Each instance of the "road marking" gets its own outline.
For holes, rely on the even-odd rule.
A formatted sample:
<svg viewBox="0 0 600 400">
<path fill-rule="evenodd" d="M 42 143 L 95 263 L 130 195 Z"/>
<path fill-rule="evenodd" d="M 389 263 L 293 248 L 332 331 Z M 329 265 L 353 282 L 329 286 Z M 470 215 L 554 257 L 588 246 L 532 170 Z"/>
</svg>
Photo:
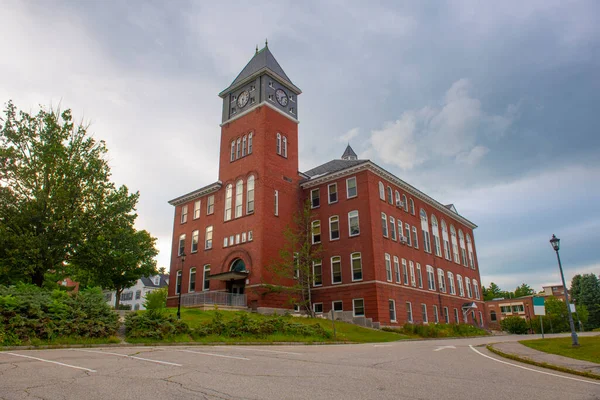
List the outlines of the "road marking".
<svg viewBox="0 0 600 400">
<path fill-rule="evenodd" d="M 40 358 L 25 355 L 21 355 L 19 354 L 6 352 L 2 354 L 7 354 L 19 357 L 22 357 L 32 359 L 43 362 L 51 363 L 59 365 L 76 369 L 84 370 L 90 372 L 96 372 L 95 370 L 63 363 L 55 361 L 42 359 Z"/>
<path fill-rule="evenodd" d="M 301 353 L 289 352 L 261 349 L 257 349 L 244 347 L 230 346 L 216 346 L 214 347 L 223 348 L 231 348 L 243 350 L 253 351 L 262 352 L 266 352 L 279 354 L 300 355 L 304 355 Z"/>
<path fill-rule="evenodd" d="M 436 352 L 441 350 L 448 349 L 456 349 L 456 347 L 454 346 L 439 346 L 439 347 L 433 350 L 433 351 L 437 351 Z"/>
<path fill-rule="evenodd" d="M 392 347 L 392 345 L 386 344 L 384 345 L 373 345 L 373 347 Z"/>
<path fill-rule="evenodd" d="M 250 360 L 250 359 L 242 357 L 231 356 L 223 355 L 218 354 L 201 352 L 189 350 L 175 350 L 175 351 L 192 353 L 197 354 L 226 358 L 236 359 L 243 360 Z"/>
<path fill-rule="evenodd" d="M 570 377 L 565 376 L 552 373 L 538 370 L 526 367 L 497 359 L 482 353 L 477 350 L 471 345 L 468 346 L 478 354 L 485 357 L 500 363 L 535 372 L 542 374 L 553 376 L 566 379 L 582 382 L 598 385 L 600 385 L 600 382 L 595 382 L 587 380 Z"/>
<path fill-rule="evenodd" d="M 121 354 L 103 351 L 88 350 L 78 349 L 70 349 L 73 351 L 89 352 L 92 353 L 105 354 L 123 357 L 135 359 L 150 362 L 156 363 L 176 366 L 180 367 L 183 365 L 174 363 L 163 361 L 148 359 L 140 357 Z"/>
</svg>

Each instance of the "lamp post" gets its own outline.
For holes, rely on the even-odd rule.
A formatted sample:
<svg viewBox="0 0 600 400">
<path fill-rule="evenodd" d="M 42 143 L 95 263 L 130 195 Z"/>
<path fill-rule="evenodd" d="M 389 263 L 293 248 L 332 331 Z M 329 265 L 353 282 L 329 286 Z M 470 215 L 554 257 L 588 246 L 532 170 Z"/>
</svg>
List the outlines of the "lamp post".
<svg viewBox="0 0 600 400">
<path fill-rule="evenodd" d="M 182 284 L 183 269 L 186 255 L 185 256 L 185 252 L 181 252 L 181 274 L 176 281 L 176 286 L 178 289 L 178 304 L 177 315 L 177 319 L 180 319 L 181 317 L 180 309 L 181 307 Z"/>
<path fill-rule="evenodd" d="M 579 346 L 577 333 L 576 335 L 572 314 L 569 301 L 568 292 L 565 282 L 560 257 L 559 255 L 560 239 L 553 234 L 552 238 L 550 241 L 551 244 L 556 253 L 561 277 L 564 290 L 565 299 L 567 308 L 571 332 L 572 342 L 572 347 L 577 347 Z"/>
</svg>

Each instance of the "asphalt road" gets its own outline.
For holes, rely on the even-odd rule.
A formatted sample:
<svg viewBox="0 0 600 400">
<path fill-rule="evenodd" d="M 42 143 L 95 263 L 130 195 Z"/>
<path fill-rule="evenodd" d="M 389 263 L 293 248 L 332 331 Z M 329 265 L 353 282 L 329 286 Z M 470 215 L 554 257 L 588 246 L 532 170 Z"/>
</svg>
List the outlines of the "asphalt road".
<svg viewBox="0 0 600 400">
<path fill-rule="evenodd" d="M 478 345 L 490 342 L 518 340 L 523 337 L 493 337 L 489 338 L 424 341 L 406 341 L 382 344 L 311 346 L 234 346 L 136 347 L 18 351 L 0 352 L 0 399 L 6 399 L 227 399 L 487 399 L 600 399 L 600 381 L 588 379 L 512 362 L 498 357 Z"/>
</svg>

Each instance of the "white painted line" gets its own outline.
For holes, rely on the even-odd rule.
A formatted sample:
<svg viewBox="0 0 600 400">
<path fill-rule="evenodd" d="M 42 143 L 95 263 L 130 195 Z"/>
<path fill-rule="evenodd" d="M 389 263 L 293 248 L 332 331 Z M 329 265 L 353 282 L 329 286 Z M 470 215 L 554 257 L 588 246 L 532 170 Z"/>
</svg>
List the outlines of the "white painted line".
<svg viewBox="0 0 600 400">
<path fill-rule="evenodd" d="M 436 352 L 441 350 L 448 349 L 456 349 L 456 347 L 454 346 L 439 346 L 439 347 L 433 350 L 433 351 L 437 351 Z"/>
<path fill-rule="evenodd" d="M 191 353 L 203 355 L 212 356 L 218 357 L 235 359 L 244 360 L 249 360 L 248 358 L 231 356 L 223 355 L 218 354 L 201 352 L 189 350 L 175 350 L 175 351 Z"/>
<path fill-rule="evenodd" d="M 304 355 L 301 353 L 290 352 L 260 349 L 250 348 L 246 347 L 230 346 L 216 346 L 214 347 L 223 348 L 228 348 L 233 349 L 244 350 L 262 352 L 266 352 L 279 354 L 298 355 Z"/>
<path fill-rule="evenodd" d="M 598 385 L 600 385 L 600 382 L 596 382 L 588 380 L 580 379 L 572 377 L 565 376 L 552 373 L 538 370 L 526 367 L 508 362 L 494 358 L 482 353 L 477 350 L 471 345 L 468 346 L 478 354 L 484 357 L 488 358 L 497 362 L 509 365 L 515 367 L 543 374 L 561 378 L 566 379 L 582 382 Z"/>
<path fill-rule="evenodd" d="M 180 367 L 183 365 L 174 363 L 163 361 L 148 359 L 140 357 L 121 354 L 103 351 L 86 350 L 80 349 L 70 349 L 73 351 L 89 352 L 92 353 L 105 354 L 123 357 L 135 359 L 150 362 L 156 363 L 176 366 Z"/>
<path fill-rule="evenodd" d="M 373 345 L 373 347 L 392 347 L 392 345 L 391 345 L 385 344 L 387 345 Z"/>
<path fill-rule="evenodd" d="M 94 370 L 63 363 L 55 361 L 47 360 L 35 357 L 24 355 L 13 353 L 5 352 L 7 353 L 0 353 L 1 354 L 8 354 L 14 356 L 27 358 L 32 359 L 43 362 L 51 363 L 59 365 L 76 369 L 84 370 L 90 372 L 97 372 Z"/>
</svg>

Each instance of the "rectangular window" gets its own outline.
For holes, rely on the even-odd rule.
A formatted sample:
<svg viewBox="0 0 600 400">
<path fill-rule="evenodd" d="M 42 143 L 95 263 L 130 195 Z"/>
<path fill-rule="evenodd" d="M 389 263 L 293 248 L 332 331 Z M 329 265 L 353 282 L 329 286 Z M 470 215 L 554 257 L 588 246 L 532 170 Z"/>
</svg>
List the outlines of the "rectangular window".
<svg viewBox="0 0 600 400">
<path fill-rule="evenodd" d="M 383 236 L 387 238 L 388 237 L 387 222 L 387 217 L 385 213 L 381 213 L 381 223 Z"/>
<path fill-rule="evenodd" d="M 316 189 L 311 190 L 311 208 L 318 208 L 320 205 L 320 191 L 318 188 Z"/>
<path fill-rule="evenodd" d="M 236 185 L 235 204 L 235 218 L 238 218 L 242 216 L 243 210 L 243 181 L 239 180 Z"/>
<path fill-rule="evenodd" d="M 410 246 L 411 246 L 411 235 L 410 226 L 407 222 L 405 225 L 405 236 L 407 241 L 407 245 Z"/>
<path fill-rule="evenodd" d="M 249 231 L 248 232 L 248 242 L 252 241 L 253 239 L 253 231 L 251 230 Z"/>
<path fill-rule="evenodd" d="M 135 294 L 135 299 L 138 300 L 141 298 L 141 290 L 137 290 Z"/>
<path fill-rule="evenodd" d="M 454 277 L 452 273 L 450 272 L 447 273 L 448 282 L 448 286 L 450 294 L 455 295 L 456 293 L 454 283 Z"/>
<path fill-rule="evenodd" d="M 287 137 L 285 136 L 283 136 L 282 156 L 286 158 L 287 158 Z"/>
<path fill-rule="evenodd" d="M 434 321 L 435 324 L 439 323 L 438 307 L 437 305 L 433 305 Z"/>
<path fill-rule="evenodd" d="M 364 316 L 365 315 L 364 304 L 364 300 L 362 299 L 353 299 L 353 313 L 354 317 Z"/>
<path fill-rule="evenodd" d="M 236 144 L 236 157 L 238 160 L 241 156 L 241 138 L 238 138 Z"/>
<path fill-rule="evenodd" d="M 347 195 L 347 199 L 352 198 L 357 196 L 357 188 L 356 177 L 351 177 L 346 180 Z"/>
<path fill-rule="evenodd" d="M 194 204 L 194 212 L 193 219 L 198 219 L 200 216 L 201 204 L 201 200 L 197 200 Z"/>
<path fill-rule="evenodd" d="M 195 291 L 196 279 L 196 268 L 192 268 L 190 269 L 189 286 L 189 292 L 193 292 Z"/>
<path fill-rule="evenodd" d="M 277 216 L 278 216 L 278 205 L 279 201 L 278 196 L 278 190 L 275 190 L 274 193 L 274 215 Z"/>
<path fill-rule="evenodd" d="M 413 321 L 412 306 L 410 302 L 406 302 L 407 320 L 407 322 L 412 323 L 413 323 Z"/>
<path fill-rule="evenodd" d="M 240 243 L 240 234 L 236 234 L 235 239 L 235 243 L 236 245 Z"/>
<path fill-rule="evenodd" d="M 212 195 L 207 198 L 207 215 L 210 215 L 214 213 L 214 195 Z"/>
<path fill-rule="evenodd" d="M 319 262 L 313 262 L 313 286 L 322 286 L 323 283 L 322 278 L 322 265 L 321 261 L 317 261 Z"/>
<path fill-rule="evenodd" d="M 338 312 L 343 311 L 343 302 L 341 301 L 333 301 L 332 303 L 332 307 L 334 311 L 334 312 Z"/>
<path fill-rule="evenodd" d="M 252 153 L 252 152 L 253 142 L 252 144 L 253 133 L 251 132 L 248 137 L 248 155 Z"/>
<path fill-rule="evenodd" d="M 339 217 L 337 216 L 333 216 L 329 218 L 329 223 L 330 239 L 331 241 L 340 239 L 339 224 Z"/>
<path fill-rule="evenodd" d="M 479 326 L 483 328 L 484 324 L 483 321 L 482 312 L 480 311 L 478 312 L 479 316 Z"/>
<path fill-rule="evenodd" d="M 411 283 L 413 287 L 416 287 L 416 283 L 415 274 L 414 264 L 413 261 L 409 261 L 410 271 L 411 279 Z"/>
<path fill-rule="evenodd" d="M 342 281 L 341 257 L 337 256 L 333 256 L 335 257 L 331 257 L 332 282 L 334 284 L 341 283 Z"/>
<path fill-rule="evenodd" d="M 511 307 L 509 306 L 500 306 L 501 312 L 501 313 L 506 314 L 511 313 Z"/>
<path fill-rule="evenodd" d="M 419 246 L 418 243 L 417 228 L 413 226 L 412 228 L 413 236 L 413 246 L 418 249 Z"/>
<path fill-rule="evenodd" d="M 421 266 L 418 262 L 416 265 L 417 269 L 417 276 L 418 286 L 419 288 L 423 288 L 423 283 Z"/>
<path fill-rule="evenodd" d="M 235 144 L 236 144 L 235 140 L 231 142 L 231 146 L 230 159 L 231 162 L 235 160 Z"/>
<path fill-rule="evenodd" d="M 231 220 L 232 216 L 232 210 L 233 190 L 233 186 L 234 185 L 230 184 L 226 186 L 225 195 L 225 204 L 224 221 L 228 221 Z"/>
<path fill-rule="evenodd" d="M 362 280 L 362 268 L 361 253 L 353 253 L 351 255 L 352 277 L 352 281 L 358 281 Z"/>
<path fill-rule="evenodd" d="M 329 204 L 336 203 L 338 200 L 338 196 L 337 183 L 333 183 L 333 184 L 328 185 L 328 202 Z"/>
<path fill-rule="evenodd" d="M 242 143 L 242 157 L 246 156 L 247 152 L 247 137 L 245 136 L 243 136 Z"/>
<path fill-rule="evenodd" d="M 391 215 L 389 218 L 389 227 L 391 240 L 396 241 L 396 227 L 395 220 Z"/>
<path fill-rule="evenodd" d="M 464 287 L 462 279 L 462 276 L 457 274 L 456 278 L 460 296 L 463 297 L 465 297 Z"/>
<path fill-rule="evenodd" d="M 400 271 L 399 260 L 397 256 L 394 256 L 393 260 L 394 262 L 394 268 L 396 280 L 397 283 L 401 283 L 401 276 Z"/>
<path fill-rule="evenodd" d="M 192 233 L 192 239 L 191 248 L 191 252 L 194 253 L 198 251 L 199 233 L 199 231 L 198 230 L 194 230 Z"/>
<path fill-rule="evenodd" d="M 454 312 L 455 322 L 457 325 L 459 322 L 459 316 L 458 309 L 456 308 L 454 308 Z"/>
<path fill-rule="evenodd" d="M 203 289 L 204 291 L 208 291 L 210 288 L 210 282 L 209 278 L 210 274 L 210 265 L 206 265 L 204 266 L 203 281 Z"/>
<path fill-rule="evenodd" d="M 181 271 L 177 271 L 176 280 L 176 284 L 175 293 L 178 294 L 181 292 L 182 276 L 182 271 L 180 270 Z"/>
<path fill-rule="evenodd" d="M 385 264 L 386 274 L 386 278 L 388 282 L 392 282 L 392 276 L 391 259 L 390 255 L 386 253 L 385 256 Z"/>
<path fill-rule="evenodd" d="M 467 296 L 470 298 L 472 298 L 471 283 L 469 278 L 465 277 L 465 284 L 467 292 Z"/>
<path fill-rule="evenodd" d="M 181 208 L 181 222 L 182 224 L 187 222 L 188 205 L 183 205 Z"/>
<path fill-rule="evenodd" d="M 438 269 L 438 283 L 439 289 L 440 291 L 445 293 L 446 292 L 446 288 L 444 271 L 440 269 Z"/>
<path fill-rule="evenodd" d="M 322 314 L 323 312 L 323 303 L 314 303 L 313 306 L 313 310 L 315 314 Z"/>
<path fill-rule="evenodd" d="M 348 213 L 349 233 L 350 237 L 359 235 L 360 234 L 359 223 L 359 216 L 358 211 L 355 210 Z"/>
<path fill-rule="evenodd" d="M 444 320 L 446 324 L 448 324 L 450 323 L 449 316 L 449 311 L 448 307 L 444 307 Z"/>
<path fill-rule="evenodd" d="M 407 263 L 406 259 L 402 259 L 403 278 L 403 281 L 404 285 L 408 285 L 408 272 Z"/>
<path fill-rule="evenodd" d="M 250 214 L 254 212 L 254 176 L 250 176 L 247 181 L 246 206 L 246 214 Z"/>
<path fill-rule="evenodd" d="M 181 235 L 180 235 L 179 239 L 178 256 L 182 256 L 183 253 L 184 255 L 185 244 L 185 240 L 186 236 L 187 235 L 183 234 Z"/>
<path fill-rule="evenodd" d="M 212 226 L 208 226 L 206 229 L 205 238 L 205 249 L 210 249 L 212 248 L 213 236 L 213 228 Z"/>
<path fill-rule="evenodd" d="M 223 241 L 223 247 L 227 247 L 229 243 L 228 238 L 229 237 L 225 237 Z"/>
<path fill-rule="evenodd" d="M 396 322 L 396 316 L 395 301 L 391 299 L 388 301 L 389 308 L 390 322 Z"/>
<path fill-rule="evenodd" d="M 423 323 L 428 323 L 427 309 L 426 304 L 422 303 L 421 302 L 422 318 Z"/>
<path fill-rule="evenodd" d="M 312 244 L 316 244 L 321 242 L 321 231 L 320 222 L 321 221 L 317 220 L 312 222 Z"/>
</svg>

